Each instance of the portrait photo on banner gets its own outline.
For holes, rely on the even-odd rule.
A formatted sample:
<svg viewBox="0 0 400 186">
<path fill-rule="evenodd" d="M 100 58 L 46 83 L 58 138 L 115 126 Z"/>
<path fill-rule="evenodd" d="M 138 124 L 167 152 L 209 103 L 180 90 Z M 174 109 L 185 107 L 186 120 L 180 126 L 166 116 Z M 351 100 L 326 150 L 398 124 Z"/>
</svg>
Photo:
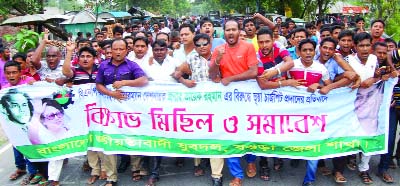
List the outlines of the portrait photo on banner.
<svg viewBox="0 0 400 186">
<path fill-rule="evenodd" d="M 35 102 L 35 122 L 31 122 L 30 128 L 28 132 L 30 141 L 34 144 L 44 144 L 56 141 L 67 137 L 72 135 L 71 133 L 70 126 L 66 123 L 69 123 L 70 119 L 65 113 L 63 108 L 56 100 L 49 98 L 44 98 Z"/>
<path fill-rule="evenodd" d="M 379 114 L 383 99 L 384 95 L 384 82 L 381 81 L 368 88 L 360 88 L 357 90 L 356 99 L 354 102 L 355 112 L 357 116 L 360 126 L 367 135 L 378 135 L 384 133 L 385 123 L 380 122 L 379 117 L 385 117 L 381 114 Z"/>
<path fill-rule="evenodd" d="M 25 145 L 32 144 L 28 139 L 29 127 L 31 123 L 34 113 L 34 107 L 32 103 L 32 100 L 28 94 L 20 91 L 17 89 L 8 89 L 8 91 L 2 96 L 0 100 L 1 106 L 0 105 L 1 121 L 2 125 L 5 132 L 12 132 L 12 134 L 8 134 L 8 136 L 15 135 L 19 136 L 19 138 L 13 138 L 16 140 L 11 140 L 13 144 Z"/>
<path fill-rule="evenodd" d="M 33 145 L 50 143 L 62 139 L 73 136 L 71 132 L 77 130 L 71 130 L 71 128 L 68 124 L 71 120 L 65 112 L 64 108 L 54 98 L 38 98 L 32 99 L 27 89 L 23 89 L 11 88 L 6 91 L 0 100 L 0 113 L 1 115 L 0 120 L 3 125 L 2 126 L 8 137 L 9 136 L 16 136 L 9 139 L 13 145 L 19 146 L 22 145 Z"/>
</svg>

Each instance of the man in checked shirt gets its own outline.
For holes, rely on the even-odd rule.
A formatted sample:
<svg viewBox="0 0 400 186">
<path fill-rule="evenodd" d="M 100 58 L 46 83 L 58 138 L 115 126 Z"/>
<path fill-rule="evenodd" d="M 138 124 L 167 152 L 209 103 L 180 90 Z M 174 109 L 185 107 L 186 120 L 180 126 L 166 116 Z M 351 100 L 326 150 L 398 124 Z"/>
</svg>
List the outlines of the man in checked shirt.
<svg viewBox="0 0 400 186">
<path fill-rule="evenodd" d="M 209 74 L 209 64 L 212 55 L 211 50 L 212 44 L 209 35 L 202 33 L 196 35 L 193 40 L 195 47 L 195 52 L 189 55 L 186 60 L 177 70 L 173 76 L 181 83 L 190 88 L 195 87 L 197 82 L 210 81 Z M 222 186 L 222 171 L 224 164 L 224 158 L 210 158 L 210 162 L 212 173 L 211 172 L 212 182 L 212 186 Z M 201 158 L 195 158 L 194 163 L 194 176 L 202 176 L 205 172 L 201 164 Z M 189 75 L 189 79 L 185 79 L 181 76 L 185 74 Z"/>
</svg>

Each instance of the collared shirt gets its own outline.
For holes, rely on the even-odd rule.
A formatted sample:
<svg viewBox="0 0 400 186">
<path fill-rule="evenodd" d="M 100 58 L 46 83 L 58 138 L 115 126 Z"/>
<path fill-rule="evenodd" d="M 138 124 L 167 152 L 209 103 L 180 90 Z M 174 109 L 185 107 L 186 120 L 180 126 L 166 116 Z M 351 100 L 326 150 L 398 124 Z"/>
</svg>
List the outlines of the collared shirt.
<svg viewBox="0 0 400 186">
<path fill-rule="evenodd" d="M 116 67 L 113 63 L 112 65 L 112 59 L 106 60 L 100 64 L 96 78 L 96 83 L 107 85 L 114 83 L 115 81 L 128 80 L 133 80 L 147 75 L 144 72 L 137 63 L 131 61 L 125 58 L 125 59 L 122 63 L 117 66 Z"/>
<path fill-rule="evenodd" d="M 279 48 L 277 44 L 278 43 L 274 43 L 272 53 L 273 51 L 273 57 L 267 56 L 263 56 L 261 49 L 257 52 L 258 68 L 258 75 L 261 75 L 264 71 L 265 70 L 269 69 L 275 66 L 277 66 L 282 62 L 285 57 L 289 56 L 289 52 L 284 48 Z M 281 76 L 286 76 L 286 73 L 282 73 Z M 278 77 L 274 77 L 271 79 L 275 79 Z"/>
<path fill-rule="evenodd" d="M 296 51 L 296 47 L 294 46 L 292 47 L 291 47 L 287 49 L 289 53 L 291 58 L 294 60 L 299 58 L 299 56 L 297 56 Z"/>
<path fill-rule="evenodd" d="M 189 56 L 188 57 L 187 62 L 192 73 L 190 77 L 188 77 L 192 80 L 194 80 L 197 82 L 205 81 L 209 81 L 209 63 L 210 59 L 206 59 L 196 52 L 197 53 L 192 54 Z"/>
<path fill-rule="evenodd" d="M 320 63 L 324 65 L 327 69 L 328 70 L 330 79 L 333 81 L 336 76 L 341 74 L 345 72 L 344 71 L 337 63 L 333 58 L 331 58 L 327 61 L 325 63 L 321 63 L 319 60 L 319 58 L 315 59 Z"/>
<path fill-rule="evenodd" d="M 305 80 L 306 84 L 304 86 L 308 87 L 312 84 L 316 83 L 320 83 L 320 80 L 325 81 L 330 79 L 328 70 L 327 70 L 325 66 L 320 63 L 316 60 L 314 60 L 311 66 L 307 67 L 304 66 L 301 61 L 301 58 L 294 60 L 294 66 L 293 68 L 289 70 L 288 76 L 294 79 L 299 80 Z"/>
<path fill-rule="evenodd" d="M 196 53 L 195 49 L 194 48 L 191 52 L 190 51 L 187 55 L 184 48 L 184 46 L 182 43 L 179 49 L 174 51 L 173 53 L 173 57 L 181 62 L 181 63 L 186 62 L 187 58 L 187 56 L 191 55 L 192 53 Z"/>
<path fill-rule="evenodd" d="M 80 67 L 74 67 L 73 70 L 73 78 L 72 78 L 74 86 L 75 85 L 77 85 L 89 83 L 95 83 L 97 74 L 98 72 L 98 66 L 94 64 L 93 66 L 90 74 L 85 70 Z"/>
<path fill-rule="evenodd" d="M 55 80 L 59 78 L 65 78 L 65 77 L 62 72 L 62 67 L 63 61 L 60 61 L 58 65 L 54 70 L 49 68 L 46 61 L 41 61 L 41 67 L 37 72 L 39 75 L 41 79 L 41 80 L 45 80 L 47 78 L 54 80 Z"/>
<path fill-rule="evenodd" d="M 143 67 L 144 64 L 148 64 L 150 56 L 151 57 L 153 57 L 153 52 L 150 50 L 148 50 L 146 54 L 141 58 L 139 59 L 133 51 L 128 54 L 127 59 L 131 61 L 135 62 L 143 69 L 144 65 Z"/>
<path fill-rule="evenodd" d="M 178 67 L 182 64 L 180 61 L 172 57 L 167 54 L 166 57 L 162 63 L 163 64 L 158 63 L 154 58 L 152 64 L 147 63 L 144 63 L 144 70 L 147 74 L 148 78 L 153 81 L 160 82 L 171 82 L 175 83 L 177 82 L 172 76 L 176 69 Z"/>
<path fill-rule="evenodd" d="M 349 55 L 347 59 L 349 63 L 349 64 L 360 77 L 361 81 L 361 82 L 369 78 L 374 77 L 375 71 L 378 67 L 378 60 L 376 56 L 372 54 L 369 54 L 368 58 L 365 64 L 362 64 L 361 60 L 357 57 L 357 54 L 353 54 L 355 55 Z"/>
</svg>

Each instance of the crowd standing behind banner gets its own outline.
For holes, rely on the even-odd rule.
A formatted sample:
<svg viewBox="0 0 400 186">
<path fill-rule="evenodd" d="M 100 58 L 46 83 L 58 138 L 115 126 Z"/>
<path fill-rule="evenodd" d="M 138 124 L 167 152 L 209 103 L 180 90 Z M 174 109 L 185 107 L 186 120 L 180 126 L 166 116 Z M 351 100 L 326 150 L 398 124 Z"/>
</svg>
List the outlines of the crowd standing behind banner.
<svg viewBox="0 0 400 186">
<path fill-rule="evenodd" d="M 375 124 L 372 131 L 379 130 L 376 120 L 379 108 L 374 107 L 382 97 L 380 92 L 371 90 L 375 83 L 397 77 L 400 57 L 395 40 L 381 38 L 386 24 L 381 20 L 373 20 L 368 34 L 364 26 L 365 20 L 361 18 L 356 21 L 357 30 L 351 31 L 346 29 L 342 23 L 334 23 L 327 25 L 308 23 L 305 28 L 297 28 L 292 19 L 282 23 L 278 18 L 275 24 L 257 12 L 252 18 L 224 21 L 224 39 L 213 37 L 214 29 L 212 21 L 206 17 L 201 20 L 196 34 L 195 28 L 188 20 L 184 20 L 179 29 L 166 27 L 164 22 L 156 22 L 151 25 L 148 21 L 143 21 L 143 27 L 117 24 L 113 29 L 113 38 L 108 37 L 107 29 L 94 29 L 94 39 L 87 33 L 88 40 L 81 37 L 74 42 L 68 41 L 64 52 L 50 43 L 47 29 L 42 41 L 37 49 L 14 55 L 11 59 L 9 47 L 0 48 L 0 83 L 2 89 L 27 83 L 32 84 L 35 80 L 69 86 L 96 82 L 97 91 L 119 101 L 127 100 L 127 95 L 122 93 L 120 88 L 125 86 L 138 87 L 146 86 L 148 81 L 161 82 L 179 82 L 190 88 L 195 87 L 198 82 L 211 81 L 228 86 L 232 82 L 256 79 L 260 89 L 271 89 L 289 86 L 295 87 L 306 86 L 308 91 L 327 95 L 331 90 L 345 86 L 358 89 L 355 107 L 359 104 L 372 105 L 367 111 L 356 111 L 362 127 L 368 125 L 365 129 L 369 130 L 372 120 Z M 29 134 L 29 143 L 34 145 L 51 142 L 71 132 L 62 107 L 52 100 L 43 99 L 40 103 L 32 103 L 26 94 L 18 94 L 18 88 L 10 89 L 14 96 L 3 96 L 1 102 L 4 112 L 8 112 L 8 120 L 22 125 L 12 130 L 21 130 Z M 159 179 L 159 170 L 162 157 L 131 156 L 121 155 L 121 164 L 117 166 L 117 155 L 109 155 L 89 150 L 87 154 L 88 162 L 82 167 L 93 169 L 87 184 L 92 184 L 99 179 L 107 179 L 106 186 L 117 185 L 117 173 L 123 172 L 132 164 L 132 180 L 137 181 L 150 174 L 146 186 L 154 186 Z M 29 172 L 20 184 L 58 185 L 62 165 L 69 159 L 31 163 L 14 147 L 14 156 L 17 170 L 10 176 L 10 180 L 15 180 Z M 394 149 L 400 103 L 399 93 L 400 89 L 397 84 L 393 91 L 393 100 L 389 114 L 388 153 L 382 154 L 377 175 L 386 183 L 395 182 L 388 172 L 389 167 L 394 165 L 392 154 L 396 151 L 395 157 L 399 164 L 400 148 Z M 308 160 L 303 185 L 314 185 L 317 167 L 326 175 L 332 174 L 336 183 L 348 182 L 343 173 L 345 166 L 354 171 L 357 167 L 355 155 L 332 158 L 334 167 L 332 172 L 324 164 L 324 160 Z M 256 155 L 246 155 L 247 167 L 244 172 L 240 164 L 241 158 L 227 158 L 229 169 L 234 179 L 230 181 L 229 186 L 241 186 L 245 172 L 248 177 L 257 176 Z M 210 158 L 212 186 L 223 186 L 222 170 L 224 165 L 224 158 Z M 362 155 L 358 167 L 362 183 L 367 184 L 373 183 L 368 171 L 370 156 Z M 270 178 L 270 171 L 266 157 L 261 157 L 259 177 L 267 182 Z M 209 160 L 194 158 L 194 176 L 204 176 L 204 162 Z M 40 127 L 28 129 L 24 123 L 31 122 L 33 114 L 40 116 Z M 273 169 L 280 170 L 283 164 L 282 159 L 274 158 Z M 184 158 L 177 158 L 176 166 L 183 166 Z M 291 166 L 298 167 L 298 160 L 292 160 Z M 42 53 L 46 48 L 45 61 L 41 61 Z M 148 171 L 144 165 L 149 163 L 150 158 L 152 163 Z M 113 91 L 105 87 L 111 84 Z M 34 114 L 32 104 L 36 105 Z M 22 116 L 26 112 L 30 117 Z M 65 54 L 64 63 L 61 57 Z"/>
</svg>

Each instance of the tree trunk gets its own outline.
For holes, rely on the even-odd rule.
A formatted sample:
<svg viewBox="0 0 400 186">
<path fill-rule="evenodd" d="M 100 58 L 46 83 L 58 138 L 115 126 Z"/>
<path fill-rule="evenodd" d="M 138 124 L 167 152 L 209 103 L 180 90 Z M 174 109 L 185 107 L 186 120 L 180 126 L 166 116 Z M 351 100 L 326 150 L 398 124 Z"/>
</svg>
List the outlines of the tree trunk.
<svg viewBox="0 0 400 186">
<path fill-rule="evenodd" d="M 383 13 L 382 8 L 382 4 L 381 0 L 377 0 L 376 2 L 377 2 L 378 17 L 378 19 L 382 19 Z"/>
<path fill-rule="evenodd" d="M 318 12 L 319 10 L 318 15 L 318 19 L 321 19 L 324 15 L 323 4 L 323 0 L 317 0 Z"/>
</svg>

